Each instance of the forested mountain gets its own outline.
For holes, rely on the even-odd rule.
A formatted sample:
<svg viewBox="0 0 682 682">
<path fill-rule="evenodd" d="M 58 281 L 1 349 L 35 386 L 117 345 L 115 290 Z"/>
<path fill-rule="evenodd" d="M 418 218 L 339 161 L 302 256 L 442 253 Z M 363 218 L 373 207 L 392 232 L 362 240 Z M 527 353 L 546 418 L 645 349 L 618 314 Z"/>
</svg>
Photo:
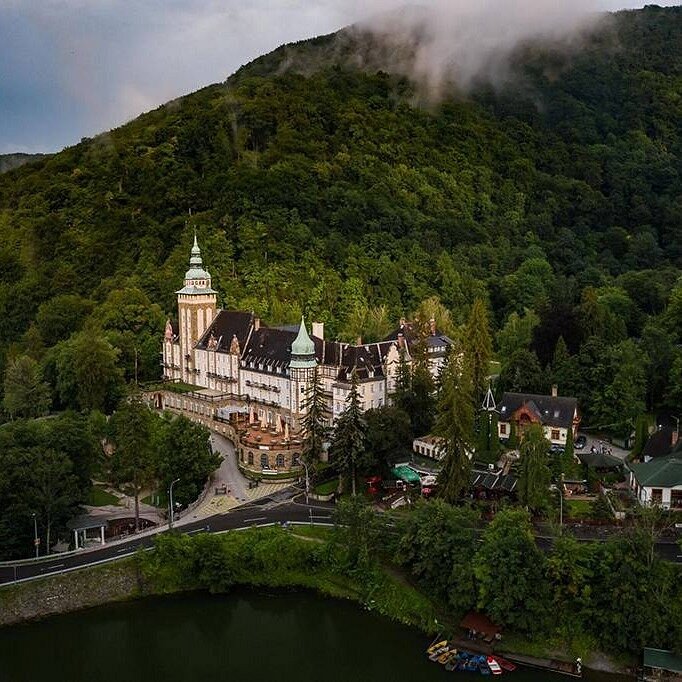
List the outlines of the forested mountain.
<svg viewBox="0 0 682 682">
<path fill-rule="evenodd" d="M 11 153 L 9 154 L 0 154 L 0 173 L 7 172 L 27 163 L 43 158 L 46 155 L 42 154 Z"/>
<path fill-rule="evenodd" d="M 355 31 L 287 47 L 254 62 L 227 81 L 176 100 L 110 132 L 0 176 L 0 365 L 25 352 L 41 362 L 45 376 L 56 387 L 60 353 L 66 345 L 103 337 L 132 379 L 134 356 L 138 354 L 142 379 L 158 376 L 158 342 L 165 314 L 172 314 L 196 225 L 205 262 L 220 293 L 221 305 L 255 310 L 270 323 L 294 322 L 302 314 L 326 322 L 329 335 L 353 340 L 359 333 L 371 339 L 428 298 L 438 297 L 457 328 L 465 319 L 475 296 L 489 301 L 506 387 L 542 390 L 555 380 L 563 393 L 576 393 L 590 422 L 625 429 L 641 411 L 682 404 L 682 8 L 620 12 L 581 47 L 567 55 L 546 46 L 526 46 L 513 56 L 515 77 L 503 89 L 482 83 L 468 93 L 425 104 L 408 78 L 381 70 L 381 53 L 372 52 Z M 364 50 L 379 60 L 348 58 Z"/>
</svg>

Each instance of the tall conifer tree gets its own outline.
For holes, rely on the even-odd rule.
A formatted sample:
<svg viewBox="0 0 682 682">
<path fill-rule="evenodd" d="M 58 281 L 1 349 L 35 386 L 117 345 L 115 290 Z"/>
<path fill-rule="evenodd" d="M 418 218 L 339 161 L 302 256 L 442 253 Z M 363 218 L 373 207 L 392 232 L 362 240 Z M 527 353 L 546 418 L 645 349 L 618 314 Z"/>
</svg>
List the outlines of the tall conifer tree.
<svg viewBox="0 0 682 682">
<path fill-rule="evenodd" d="M 471 380 L 467 368 L 460 369 L 455 352 L 451 354 L 441 376 L 441 386 L 438 401 L 438 411 L 434 431 L 442 440 L 442 448 L 444 465 L 439 476 L 439 487 L 441 496 L 448 502 L 454 502 L 468 488 L 471 463 L 468 455 L 472 448 L 474 415 Z"/>
<path fill-rule="evenodd" d="M 301 421 L 301 426 L 303 434 L 303 442 L 302 455 L 306 463 L 313 465 L 320 461 L 326 432 L 326 424 L 329 414 L 323 394 L 323 388 L 319 374 L 319 369 L 315 365 L 312 375 L 311 380 L 307 387 L 306 396 L 302 406 L 305 413 Z"/>
<path fill-rule="evenodd" d="M 359 397 L 357 376 L 354 369 L 351 374 L 351 388 L 346 400 L 346 408 L 337 420 L 331 446 L 331 452 L 341 471 L 346 477 L 350 477 L 351 483 L 352 495 L 355 496 L 356 490 L 357 468 L 361 466 L 367 454 L 366 441 L 367 428 L 366 421 L 363 415 Z"/>
<path fill-rule="evenodd" d="M 485 304 L 482 299 L 476 298 L 472 306 L 464 332 L 463 345 L 464 360 L 471 378 L 473 390 L 472 397 L 477 407 L 486 390 L 490 369 L 490 361 L 492 357 L 492 340 L 488 312 Z"/>
</svg>

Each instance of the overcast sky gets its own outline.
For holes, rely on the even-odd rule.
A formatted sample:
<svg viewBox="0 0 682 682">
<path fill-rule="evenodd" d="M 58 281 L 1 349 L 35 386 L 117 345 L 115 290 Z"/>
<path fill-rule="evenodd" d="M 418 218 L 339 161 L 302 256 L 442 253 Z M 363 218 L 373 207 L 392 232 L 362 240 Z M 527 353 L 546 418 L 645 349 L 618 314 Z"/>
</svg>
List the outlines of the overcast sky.
<svg viewBox="0 0 682 682">
<path fill-rule="evenodd" d="M 243 64 L 281 44 L 330 32 L 382 10 L 406 4 L 403 0 L 203 0 L 0 0 L 0 153 L 19 151 L 54 151 L 88 136 L 112 128 L 170 99 L 224 79 Z M 578 3 L 592 11 L 640 7 L 644 3 L 625 0 L 476 0 L 476 8 L 487 6 L 492 17 L 501 3 L 528 12 L 527 22 L 547 11 Z M 420 0 L 420 5 L 442 4 L 445 0 Z M 447 0 L 449 9 L 458 2 L 464 5 L 470 0 Z M 680 3 L 658 0 L 662 6 Z"/>
</svg>

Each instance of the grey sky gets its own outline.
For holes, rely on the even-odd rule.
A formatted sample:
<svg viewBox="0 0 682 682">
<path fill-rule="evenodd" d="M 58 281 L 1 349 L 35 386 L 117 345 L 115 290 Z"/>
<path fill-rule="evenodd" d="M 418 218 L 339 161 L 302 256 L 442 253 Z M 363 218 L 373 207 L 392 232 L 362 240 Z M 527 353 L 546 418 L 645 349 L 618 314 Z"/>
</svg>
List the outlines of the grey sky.
<svg viewBox="0 0 682 682">
<path fill-rule="evenodd" d="M 174 97 L 224 79 L 243 64 L 281 44 L 329 32 L 383 10 L 405 4 L 396 0 L 0 0 L 0 153 L 15 151 L 52 151 L 119 124 Z M 568 5 L 579 4 L 581 12 L 640 6 L 644 3 L 618 0 L 477 0 L 476 8 L 487 5 L 489 15 L 495 2 L 515 8 L 534 7 L 531 17 L 559 12 Z M 444 0 L 420 0 L 422 5 L 444 6 Z M 449 0 L 449 11 L 456 2 L 466 9 L 468 0 Z M 679 0 L 672 2 L 658 1 L 663 5 L 679 4 Z"/>
</svg>

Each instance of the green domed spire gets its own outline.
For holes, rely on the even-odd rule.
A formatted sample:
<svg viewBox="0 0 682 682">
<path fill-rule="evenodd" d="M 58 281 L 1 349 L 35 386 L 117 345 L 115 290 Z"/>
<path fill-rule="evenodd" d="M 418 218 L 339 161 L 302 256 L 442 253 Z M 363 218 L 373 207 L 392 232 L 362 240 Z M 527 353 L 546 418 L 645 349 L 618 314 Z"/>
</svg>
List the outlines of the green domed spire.
<svg viewBox="0 0 682 682">
<path fill-rule="evenodd" d="M 194 236 L 194 240 L 190 255 L 189 268 L 185 274 L 185 283 L 184 288 L 175 293 L 191 294 L 216 293 L 211 287 L 211 276 L 209 272 L 203 268 L 203 262 L 195 231 Z"/>
<path fill-rule="evenodd" d="M 315 346 L 306 329 L 304 318 L 302 317 L 298 334 L 291 347 L 291 356 L 290 367 L 303 369 L 315 367 L 317 363 L 315 355 Z"/>
</svg>

